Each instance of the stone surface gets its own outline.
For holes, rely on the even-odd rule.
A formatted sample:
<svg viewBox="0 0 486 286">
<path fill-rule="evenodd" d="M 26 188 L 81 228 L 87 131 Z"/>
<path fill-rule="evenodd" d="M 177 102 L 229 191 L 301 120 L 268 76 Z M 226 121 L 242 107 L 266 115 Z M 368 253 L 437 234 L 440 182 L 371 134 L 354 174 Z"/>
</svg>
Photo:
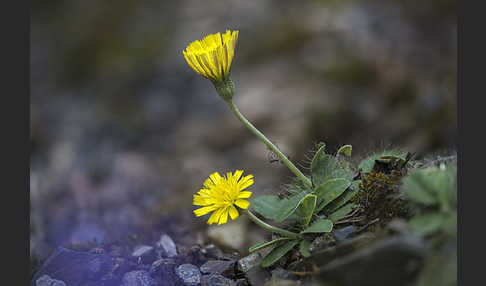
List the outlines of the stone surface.
<svg viewBox="0 0 486 286">
<path fill-rule="evenodd" d="M 136 247 L 132 253 L 132 258 L 133 256 L 136 260 L 141 262 L 145 264 L 149 264 L 153 262 L 156 258 L 156 254 L 154 248 L 151 246 L 145 245 L 141 245 Z"/>
<path fill-rule="evenodd" d="M 175 270 L 176 275 L 183 281 L 184 285 L 196 285 L 200 284 L 201 280 L 201 274 L 198 267 L 194 265 L 190 264 L 183 264 L 178 266 Z"/>
<path fill-rule="evenodd" d="M 271 271 L 272 279 L 291 280 L 298 280 L 299 278 L 298 276 L 280 267 L 278 267 Z"/>
<path fill-rule="evenodd" d="M 365 248 L 359 250 L 351 254 L 341 257 L 335 259 L 323 267 L 319 277 L 323 282 L 332 280 L 340 285 L 345 286 L 357 285 L 364 286 L 388 285 L 401 286 L 409 285 L 415 278 L 426 254 L 426 246 L 420 237 L 409 235 L 404 235 L 385 239 Z"/>
<path fill-rule="evenodd" d="M 262 259 L 261 254 L 257 252 L 253 253 L 240 259 L 237 264 L 238 270 L 242 272 L 246 272 L 253 268 L 261 263 Z"/>
<path fill-rule="evenodd" d="M 200 251 L 203 255 L 207 256 L 208 258 L 219 259 L 224 257 L 224 254 L 222 250 L 213 244 L 209 244 L 209 245 L 203 247 Z"/>
<path fill-rule="evenodd" d="M 212 226 L 208 228 L 207 232 L 207 236 L 214 241 L 219 245 L 234 249 L 243 252 L 247 250 L 245 246 L 245 241 L 247 229 L 247 220 L 245 220 L 244 216 L 238 219 L 219 226 Z"/>
<path fill-rule="evenodd" d="M 62 247 L 58 247 L 44 263 L 34 276 L 31 282 L 31 286 L 35 286 L 36 280 L 44 275 L 49 275 L 50 277 L 64 281 L 68 286 L 77 286 L 84 285 L 97 280 L 110 271 L 113 267 L 113 261 L 110 256 L 103 254 L 95 254 L 84 252 L 75 251 Z"/>
<path fill-rule="evenodd" d="M 334 237 L 337 242 L 340 242 L 348 238 L 354 234 L 356 230 L 354 226 L 350 225 L 343 228 L 338 229 L 334 229 L 333 232 Z"/>
<path fill-rule="evenodd" d="M 245 276 L 248 281 L 250 285 L 255 285 L 253 286 L 259 285 L 263 285 L 272 278 L 270 274 L 267 270 L 263 268 L 258 265 L 258 266 L 252 268 L 245 273 Z"/>
<path fill-rule="evenodd" d="M 217 274 L 210 274 L 208 275 L 203 275 L 201 279 L 201 285 L 204 286 L 231 286 L 233 281 L 221 275 Z"/>
<path fill-rule="evenodd" d="M 203 273 L 213 273 L 220 274 L 225 276 L 229 276 L 234 274 L 234 270 L 236 261 L 234 260 L 209 260 L 200 267 L 200 271 Z"/>
<path fill-rule="evenodd" d="M 156 282 L 155 281 L 150 275 L 147 271 L 139 270 L 135 271 L 128 272 L 123 276 L 122 285 L 123 286 L 156 286 Z"/>
<path fill-rule="evenodd" d="M 65 282 L 60 280 L 54 279 L 53 279 L 48 275 L 44 275 L 37 279 L 36 282 L 36 286 L 67 286 Z"/>
<path fill-rule="evenodd" d="M 177 265 L 174 259 L 168 258 L 163 258 L 165 259 L 160 259 L 153 262 L 150 268 L 150 272 L 151 276 L 155 278 L 161 285 L 168 286 L 177 285 L 177 282 L 179 279 L 175 272 L 175 269 Z"/>
<path fill-rule="evenodd" d="M 386 228 L 392 233 L 403 234 L 408 234 L 412 232 L 411 226 L 409 224 L 406 220 L 398 218 L 392 220 L 387 224 Z"/>
<path fill-rule="evenodd" d="M 164 257 L 173 257 L 178 255 L 176 244 L 174 242 L 171 237 L 166 234 L 162 234 L 160 239 L 157 243 L 157 246 L 162 250 L 161 252 L 161 256 Z"/>
</svg>

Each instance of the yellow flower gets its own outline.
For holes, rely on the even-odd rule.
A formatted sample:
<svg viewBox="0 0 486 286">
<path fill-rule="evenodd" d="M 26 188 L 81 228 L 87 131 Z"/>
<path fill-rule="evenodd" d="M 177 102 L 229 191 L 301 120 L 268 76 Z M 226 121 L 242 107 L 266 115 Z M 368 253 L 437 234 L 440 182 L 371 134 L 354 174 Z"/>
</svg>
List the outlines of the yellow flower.
<svg viewBox="0 0 486 286">
<path fill-rule="evenodd" d="M 190 67 L 198 73 L 214 82 L 225 81 L 228 77 L 233 58 L 239 31 L 233 31 L 227 30 L 225 34 L 221 35 L 221 33 L 211 34 L 202 39 L 201 41 L 197 40 L 188 45 L 185 51 L 183 51 L 184 56 Z"/>
<path fill-rule="evenodd" d="M 251 197 L 252 192 L 248 191 L 242 191 L 254 183 L 252 174 L 242 177 L 243 170 L 236 170 L 234 173 L 228 172 L 224 178 L 217 172 L 211 174 L 209 178 L 204 181 L 204 188 L 200 189 L 196 195 L 194 195 L 193 204 L 197 206 L 204 206 L 193 211 L 197 217 L 213 212 L 207 223 L 209 224 L 218 223 L 218 225 L 226 223 L 228 219 L 228 214 L 234 221 L 239 215 L 238 211 L 235 207 L 235 205 L 243 209 L 247 209 L 251 203 L 244 199 Z"/>
</svg>

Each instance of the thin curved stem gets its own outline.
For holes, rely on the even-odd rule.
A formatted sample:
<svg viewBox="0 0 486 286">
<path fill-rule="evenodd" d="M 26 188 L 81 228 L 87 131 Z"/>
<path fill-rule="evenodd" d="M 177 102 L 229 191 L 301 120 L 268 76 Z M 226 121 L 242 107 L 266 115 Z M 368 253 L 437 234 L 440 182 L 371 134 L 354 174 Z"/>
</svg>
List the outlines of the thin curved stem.
<svg viewBox="0 0 486 286">
<path fill-rule="evenodd" d="M 245 118 L 234 103 L 232 99 L 227 99 L 226 101 L 233 112 L 240 121 L 254 134 L 275 153 L 279 158 L 304 184 L 307 188 L 312 188 L 312 184 L 310 180 L 287 158 L 270 140 L 266 138 L 264 134 L 262 133 Z"/>
<path fill-rule="evenodd" d="M 272 232 L 278 233 L 286 237 L 293 238 L 298 238 L 301 236 L 297 233 L 291 232 L 271 225 L 266 223 L 261 220 L 256 216 L 248 209 L 244 211 L 248 214 L 248 215 L 251 220 L 261 227 Z"/>
</svg>

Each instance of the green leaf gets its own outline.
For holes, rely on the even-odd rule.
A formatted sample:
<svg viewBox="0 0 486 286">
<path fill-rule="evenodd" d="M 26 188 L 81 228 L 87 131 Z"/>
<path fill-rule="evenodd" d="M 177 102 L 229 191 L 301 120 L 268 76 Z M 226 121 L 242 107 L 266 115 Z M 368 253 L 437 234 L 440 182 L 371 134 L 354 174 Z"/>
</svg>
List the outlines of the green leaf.
<svg viewBox="0 0 486 286">
<path fill-rule="evenodd" d="M 429 174 L 427 174 L 426 170 L 418 170 L 411 172 L 408 176 L 403 179 L 403 183 L 402 187 L 404 191 L 412 201 L 421 204 L 428 206 L 436 204 L 437 200 L 434 188 L 430 183 L 430 179 Z"/>
<path fill-rule="evenodd" d="M 307 228 L 303 231 L 300 233 L 316 233 L 329 232 L 332 230 L 333 226 L 333 224 L 331 220 L 327 219 L 319 219 L 314 222 Z"/>
<path fill-rule="evenodd" d="M 371 171 L 374 165 L 376 159 L 379 159 L 380 157 L 387 156 L 392 156 L 404 159 L 404 153 L 400 151 L 394 150 L 387 150 L 389 151 L 385 151 L 377 153 L 376 153 L 362 160 L 358 166 L 358 170 L 361 168 L 362 172 L 366 173 Z"/>
<path fill-rule="evenodd" d="M 336 179 L 331 179 L 318 186 L 315 190 L 316 195 L 320 202 L 317 212 L 321 210 L 332 201 L 340 196 L 351 184 L 349 180 L 341 178 L 334 178 Z"/>
<path fill-rule="evenodd" d="M 340 147 L 337 152 L 336 154 L 342 154 L 348 157 L 351 157 L 352 150 L 352 146 L 350 145 L 345 145 L 341 147 Z"/>
<path fill-rule="evenodd" d="M 444 219 L 443 223 L 442 224 L 442 229 L 449 235 L 453 236 L 457 236 L 457 211 L 453 211 L 455 212 L 450 212 Z"/>
<path fill-rule="evenodd" d="M 339 220 L 351 212 L 355 206 L 355 204 L 353 203 L 348 203 L 340 208 L 327 217 L 332 221 L 335 222 Z"/>
<path fill-rule="evenodd" d="M 433 233 L 439 230 L 444 220 L 442 214 L 435 212 L 430 213 L 413 217 L 410 221 L 410 224 L 415 232 L 421 235 L 428 235 Z"/>
<path fill-rule="evenodd" d="M 311 256 L 311 254 L 309 250 L 309 248 L 311 244 L 310 242 L 306 240 L 302 240 L 300 243 L 299 248 L 299 252 L 303 255 L 301 256 L 307 257 Z"/>
<path fill-rule="evenodd" d="M 340 161 L 335 157 L 328 154 L 324 154 L 319 157 L 311 168 L 312 182 L 314 186 L 318 186 L 330 179 L 337 178 L 344 178 L 350 180 L 354 177 L 354 172 L 347 167 L 344 163 Z"/>
<path fill-rule="evenodd" d="M 308 189 L 299 193 L 293 195 L 288 198 L 281 199 L 277 196 L 273 195 L 266 195 L 254 197 L 250 200 L 250 205 L 253 210 L 261 215 L 266 218 L 277 222 L 281 222 L 290 217 L 296 210 L 305 196 L 311 192 Z"/>
<path fill-rule="evenodd" d="M 308 194 L 302 199 L 301 206 L 301 211 L 302 223 L 303 227 L 307 227 L 311 219 L 315 209 L 317 201 L 317 196 L 312 194 Z"/>
<path fill-rule="evenodd" d="M 335 212 L 337 210 L 344 205 L 350 201 L 360 190 L 358 187 L 359 181 L 353 181 L 349 187 L 337 198 L 327 205 L 322 209 L 324 213 L 328 215 Z"/>
<path fill-rule="evenodd" d="M 274 195 L 263 195 L 261 196 L 257 196 L 250 199 L 250 205 L 253 210 L 261 215 L 267 219 L 276 220 L 278 214 L 283 206 L 283 202 L 278 196 Z"/>
<path fill-rule="evenodd" d="M 318 145 L 318 149 L 313 158 L 311 162 L 311 169 L 313 169 L 315 165 L 316 165 L 318 160 L 322 154 L 326 154 L 324 153 L 326 145 L 324 142 L 320 142 Z"/>
<path fill-rule="evenodd" d="M 277 222 L 281 222 L 283 221 L 295 212 L 296 209 L 298 208 L 302 201 L 305 196 L 310 193 L 310 190 L 306 190 L 296 194 L 288 198 L 280 200 L 282 201 L 282 203 L 281 208 L 277 210 L 277 212 L 275 220 Z"/>
<path fill-rule="evenodd" d="M 264 258 L 261 265 L 263 267 L 267 267 L 272 265 L 292 249 L 299 242 L 296 240 L 292 240 L 276 247 L 269 252 Z"/>
<path fill-rule="evenodd" d="M 288 240 L 291 240 L 292 238 L 285 237 L 281 237 L 271 241 L 259 243 L 254 245 L 249 248 L 249 253 L 260 250 L 277 243 Z"/>
</svg>

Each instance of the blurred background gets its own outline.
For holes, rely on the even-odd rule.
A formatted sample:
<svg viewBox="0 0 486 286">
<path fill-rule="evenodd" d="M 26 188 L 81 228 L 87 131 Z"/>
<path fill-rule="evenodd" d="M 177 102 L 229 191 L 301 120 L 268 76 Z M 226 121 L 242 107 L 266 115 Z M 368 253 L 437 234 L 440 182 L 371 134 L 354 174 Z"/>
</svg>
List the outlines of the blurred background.
<svg viewBox="0 0 486 286">
<path fill-rule="evenodd" d="M 306 158 L 320 141 L 325 141 L 332 152 L 344 144 L 353 144 L 353 154 L 358 157 L 384 147 L 396 147 L 422 156 L 454 150 L 456 141 L 457 33 L 455 0 L 301 0 L 248 0 L 162 1 L 158 0 L 78 1 L 45 0 L 32 2 L 31 19 L 31 157 L 30 192 L 31 254 L 44 259 L 55 246 L 94 239 L 98 241 L 114 240 L 133 235 L 142 235 L 155 229 L 169 233 L 177 243 L 203 243 L 210 237 L 204 219 L 193 217 L 192 196 L 210 173 L 242 169 L 255 175 L 254 194 L 277 193 L 292 175 L 282 164 L 273 161 L 270 151 L 237 120 L 216 93 L 212 84 L 189 68 L 182 54 L 187 44 L 208 34 L 236 29 L 240 31 L 236 54 L 231 73 L 236 87 L 235 101 L 243 113 L 296 163 L 306 167 Z M 237 221 L 242 232 L 253 225 L 242 219 Z M 253 241 L 245 238 L 231 248 L 240 249 Z"/>
</svg>

